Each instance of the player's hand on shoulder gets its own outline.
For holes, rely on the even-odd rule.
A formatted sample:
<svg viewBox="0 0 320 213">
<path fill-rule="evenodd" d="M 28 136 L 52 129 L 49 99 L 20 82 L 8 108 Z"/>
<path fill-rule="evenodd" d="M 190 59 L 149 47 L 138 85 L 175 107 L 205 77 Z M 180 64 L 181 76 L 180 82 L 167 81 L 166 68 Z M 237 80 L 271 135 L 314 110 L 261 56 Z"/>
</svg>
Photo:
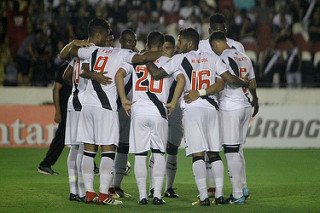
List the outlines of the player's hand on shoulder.
<svg viewBox="0 0 320 213">
<path fill-rule="evenodd" d="M 252 106 L 254 110 L 253 111 L 252 117 L 254 117 L 259 111 L 259 107 L 258 98 L 254 98 L 251 103 Z"/>
<path fill-rule="evenodd" d="M 112 78 L 106 76 L 102 73 L 96 72 L 94 74 L 94 80 L 95 80 L 99 83 L 103 85 L 107 85 L 112 83 Z"/>
<path fill-rule="evenodd" d="M 129 101 L 131 100 L 125 99 L 120 101 L 122 102 L 122 106 L 128 116 L 130 116 L 131 112 L 131 106 L 134 102 Z"/>
<path fill-rule="evenodd" d="M 200 97 L 199 92 L 196 90 L 187 90 L 189 91 L 185 91 L 184 96 L 185 97 L 183 97 L 186 103 L 190 103 L 196 100 Z"/>
<path fill-rule="evenodd" d="M 172 102 L 165 104 L 166 107 L 168 111 L 168 115 L 169 115 L 173 112 L 176 107 L 176 103 L 172 101 Z"/>
</svg>

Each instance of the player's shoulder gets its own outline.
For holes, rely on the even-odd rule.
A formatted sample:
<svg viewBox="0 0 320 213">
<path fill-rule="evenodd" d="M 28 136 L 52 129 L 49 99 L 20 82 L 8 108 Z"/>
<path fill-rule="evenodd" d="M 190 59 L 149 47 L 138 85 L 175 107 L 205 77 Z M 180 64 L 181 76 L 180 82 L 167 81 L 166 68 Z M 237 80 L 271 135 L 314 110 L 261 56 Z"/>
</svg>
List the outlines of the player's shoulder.
<svg viewBox="0 0 320 213">
<path fill-rule="evenodd" d="M 227 38 L 227 42 L 229 46 L 241 52 L 244 52 L 244 46 L 239 42 L 230 38 Z"/>
</svg>

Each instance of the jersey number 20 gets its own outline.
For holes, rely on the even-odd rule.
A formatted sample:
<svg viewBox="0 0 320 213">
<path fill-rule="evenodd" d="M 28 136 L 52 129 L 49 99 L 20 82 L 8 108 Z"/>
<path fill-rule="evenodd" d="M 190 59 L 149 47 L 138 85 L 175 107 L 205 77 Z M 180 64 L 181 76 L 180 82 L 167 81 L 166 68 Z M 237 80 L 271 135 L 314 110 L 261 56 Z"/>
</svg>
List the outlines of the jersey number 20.
<svg viewBox="0 0 320 213">
<path fill-rule="evenodd" d="M 163 79 L 156 81 L 151 77 L 151 79 L 149 83 L 149 85 L 145 85 L 145 84 L 148 79 L 148 72 L 147 67 L 143 66 L 136 66 L 136 68 L 135 70 L 137 74 L 140 73 L 142 73 L 141 77 L 138 78 L 135 85 L 135 90 L 138 91 L 147 92 L 148 90 L 153 93 L 161 93 L 163 89 Z"/>
</svg>

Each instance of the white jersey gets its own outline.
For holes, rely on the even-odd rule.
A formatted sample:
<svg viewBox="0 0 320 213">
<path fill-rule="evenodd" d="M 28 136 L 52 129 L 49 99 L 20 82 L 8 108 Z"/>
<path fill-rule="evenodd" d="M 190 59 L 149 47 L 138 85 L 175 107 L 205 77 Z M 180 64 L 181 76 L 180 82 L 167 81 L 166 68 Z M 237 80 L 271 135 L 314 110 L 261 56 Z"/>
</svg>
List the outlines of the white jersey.
<svg viewBox="0 0 320 213">
<path fill-rule="evenodd" d="M 132 66 L 127 64 L 123 64 L 122 68 L 126 70 L 127 75 L 131 74 L 132 76 L 133 87 L 132 90 L 132 100 L 134 103 L 131 110 L 131 116 L 142 115 L 150 115 L 161 116 L 167 120 L 167 111 L 164 105 L 168 99 L 171 85 L 175 78 L 180 72 L 175 72 L 172 76 L 164 78 L 160 80 L 154 80 L 149 73 L 147 69 L 146 65 L 140 65 Z M 156 66 L 160 67 L 170 59 L 167 57 L 163 56 L 153 62 Z"/>
<path fill-rule="evenodd" d="M 240 78 L 244 78 L 248 73 L 249 75 L 248 80 L 255 79 L 255 76 L 253 68 L 252 63 L 248 56 L 234 49 L 225 49 L 220 56 L 221 60 L 227 65 L 230 73 L 239 77 Z M 219 97 L 220 108 L 223 110 L 234 110 L 252 106 L 249 102 L 248 93 L 248 89 L 244 89 L 240 87 L 229 86 L 226 82 L 224 89 L 220 92 Z"/>
<path fill-rule="evenodd" d="M 221 61 L 219 57 L 214 54 L 197 51 L 191 51 L 187 53 L 178 54 L 174 56 L 165 64 L 162 67 L 169 75 L 174 72 L 178 70 L 183 72 L 185 76 L 186 80 L 185 90 L 195 90 L 206 89 L 211 85 L 215 83 L 216 77 L 221 78 L 217 76 L 228 70 L 227 66 Z M 217 101 L 217 97 L 214 95 L 210 96 L 205 96 L 197 99 L 189 104 L 186 104 L 182 97 L 181 100 L 181 108 L 185 108 L 194 106 L 199 107 L 214 107 L 218 108 Z"/>
<path fill-rule="evenodd" d="M 130 62 L 135 54 L 132 50 L 106 47 L 90 47 L 88 48 L 79 48 L 78 53 L 79 58 L 85 59 L 89 60 L 90 71 L 98 72 L 102 72 L 107 77 L 111 78 L 112 83 L 107 85 L 100 85 L 97 81 L 93 80 L 89 80 L 85 93 L 83 104 L 84 105 L 101 107 L 110 110 L 117 111 L 117 99 L 118 95 L 117 92 L 114 78 L 116 73 L 122 62 L 132 63 Z"/>
<path fill-rule="evenodd" d="M 79 76 L 83 72 L 82 65 L 83 64 L 89 62 L 86 60 L 81 60 L 77 57 L 74 57 L 69 64 L 69 66 L 71 66 L 73 70 L 72 81 L 72 92 L 68 100 L 68 110 L 77 111 L 81 111 L 84 94 L 88 80 Z"/>
<path fill-rule="evenodd" d="M 232 48 L 237 50 L 242 53 L 245 53 L 245 50 L 242 44 L 239 42 L 232 39 L 227 38 L 227 44 Z M 209 39 L 205 39 L 207 40 L 200 40 L 199 44 L 198 49 L 203 52 L 207 52 L 211 53 L 213 52 L 211 46 L 209 42 Z"/>
</svg>

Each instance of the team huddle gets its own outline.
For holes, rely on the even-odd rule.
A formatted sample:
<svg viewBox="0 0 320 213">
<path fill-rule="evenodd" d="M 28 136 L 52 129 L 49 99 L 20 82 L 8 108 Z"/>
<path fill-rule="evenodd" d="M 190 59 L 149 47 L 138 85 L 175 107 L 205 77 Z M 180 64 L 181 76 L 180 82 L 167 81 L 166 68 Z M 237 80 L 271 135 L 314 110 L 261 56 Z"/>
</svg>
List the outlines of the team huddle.
<svg viewBox="0 0 320 213">
<path fill-rule="evenodd" d="M 249 196 L 246 180 L 245 165 L 243 151 L 249 119 L 257 114 L 259 109 L 254 71 L 250 60 L 244 53 L 244 48 L 240 43 L 225 37 L 225 23 L 223 15 L 215 14 L 210 18 L 209 39 L 200 41 L 199 33 L 191 28 L 181 29 L 176 46 L 174 37 L 156 31 L 150 32 L 147 39 L 146 50 L 141 53 L 135 48 L 136 40 L 134 32 L 130 30 L 123 31 L 119 40 L 122 48 L 112 48 L 113 35 L 109 25 L 104 19 L 92 19 L 88 26 L 88 41 L 74 40 L 62 49 L 60 57 L 70 62 L 64 73 L 63 79 L 72 79 L 73 89 L 68 104 L 65 142 L 70 148 L 68 159 L 68 169 L 70 192 L 70 200 L 111 205 L 123 204 L 118 198 L 131 196 L 120 187 L 125 173 L 129 152 L 135 155 L 134 173 L 139 193 L 139 205 L 147 205 L 149 197 L 154 205 L 166 204 L 161 195 L 164 182 L 166 180 L 164 197 L 176 198 L 180 196 L 172 189 L 177 169 L 177 153 L 183 136 L 185 140 L 186 155 L 193 158 L 192 169 L 199 194 L 197 200 L 191 205 L 210 205 L 209 197 L 214 197 L 213 204 L 225 204 L 230 203 L 243 204 Z M 229 175 L 233 190 L 229 198 L 223 198 L 224 174 L 224 166 L 219 154 L 223 149 L 226 157 Z M 94 191 L 94 159 L 99 147 L 101 154 L 99 195 Z M 151 150 L 148 174 L 147 157 Z M 147 190 L 147 179 L 150 174 L 150 186 Z M 253 97 L 250 101 L 249 94 Z"/>
</svg>

